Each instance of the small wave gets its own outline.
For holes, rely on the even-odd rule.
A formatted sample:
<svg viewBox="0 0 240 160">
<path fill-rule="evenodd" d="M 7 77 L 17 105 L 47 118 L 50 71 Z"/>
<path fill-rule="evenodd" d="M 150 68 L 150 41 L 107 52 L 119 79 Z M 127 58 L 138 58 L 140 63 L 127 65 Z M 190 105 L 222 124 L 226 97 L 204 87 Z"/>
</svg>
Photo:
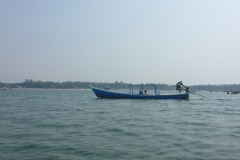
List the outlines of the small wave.
<svg viewBox="0 0 240 160">
<path fill-rule="evenodd" d="M 34 127 L 45 128 L 62 128 L 69 127 L 67 125 L 59 124 L 39 124 Z"/>
<path fill-rule="evenodd" d="M 120 132 L 124 131 L 124 130 L 117 128 L 112 128 L 110 129 L 105 130 L 108 132 Z"/>
<path fill-rule="evenodd" d="M 107 129 L 106 132 L 118 133 L 119 134 L 130 136 L 138 136 L 138 134 L 132 132 L 128 132 L 122 129 L 117 128 L 115 127 L 116 128 Z"/>
<path fill-rule="evenodd" d="M 20 147 L 15 147 L 15 149 L 20 151 L 21 150 L 32 149 L 30 150 L 41 149 L 49 149 L 52 147 L 45 145 L 40 145 L 32 143 L 31 144 L 27 144 L 19 146 Z"/>
</svg>

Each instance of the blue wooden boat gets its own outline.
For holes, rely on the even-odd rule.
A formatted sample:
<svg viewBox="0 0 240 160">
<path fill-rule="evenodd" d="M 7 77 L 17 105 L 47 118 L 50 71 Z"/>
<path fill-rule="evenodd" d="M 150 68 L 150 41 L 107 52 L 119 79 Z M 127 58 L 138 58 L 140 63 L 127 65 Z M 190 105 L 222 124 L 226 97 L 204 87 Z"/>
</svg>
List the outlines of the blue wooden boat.
<svg viewBox="0 0 240 160">
<path fill-rule="evenodd" d="M 141 85 L 129 85 L 129 93 L 116 92 L 116 91 L 102 89 L 90 86 L 90 87 L 97 97 L 101 98 L 118 99 L 189 99 L 189 93 L 187 89 L 186 92 L 187 93 L 167 95 L 162 95 L 158 93 L 157 92 L 157 86 L 155 85 L 145 85 L 139 84 Z M 153 86 L 155 90 L 155 94 L 147 94 L 141 93 L 143 94 L 138 94 L 134 93 L 134 89 L 133 88 L 137 86 L 140 89 L 138 90 L 143 91 L 144 88 L 148 87 Z"/>
</svg>

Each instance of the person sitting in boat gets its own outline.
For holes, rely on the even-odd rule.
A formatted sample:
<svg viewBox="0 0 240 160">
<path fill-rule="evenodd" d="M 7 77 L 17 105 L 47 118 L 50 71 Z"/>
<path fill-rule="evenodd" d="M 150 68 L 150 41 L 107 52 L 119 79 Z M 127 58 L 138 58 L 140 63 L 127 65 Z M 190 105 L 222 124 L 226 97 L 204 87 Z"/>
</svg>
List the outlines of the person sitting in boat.
<svg viewBox="0 0 240 160">
<path fill-rule="evenodd" d="M 180 94 L 181 92 L 181 85 L 183 85 L 182 81 L 179 81 L 176 85 L 176 90 L 179 90 Z"/>
<path fill-rule="evenodd" d="M 140 89 L 139 94 L 143 94 L 143 93 Z"/>
<path fill-rule="evenodd" d="M 144 94 L 147 95 L 147 90 L 144 90 Z"/>
</svg>

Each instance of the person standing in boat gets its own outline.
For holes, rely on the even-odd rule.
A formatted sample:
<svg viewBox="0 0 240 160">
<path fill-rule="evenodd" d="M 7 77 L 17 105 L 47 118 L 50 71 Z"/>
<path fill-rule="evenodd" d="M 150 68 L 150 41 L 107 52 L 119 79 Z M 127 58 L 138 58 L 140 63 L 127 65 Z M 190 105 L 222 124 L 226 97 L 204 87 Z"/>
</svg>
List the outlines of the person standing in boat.
<svg viewBox="0 0 240 160">
<path fill-rule="evenodd" d="M 144 90 L 144 94 L 147 95 L 147 90 Z"/>
<path fill-rule="evenodd" d="M 179 81 L 176 85 L 176 90 L 179 90 L 180 94 L 181 92 L 181 85 L 183 85 L 184 86 L 182 82 L 183 81 Z"/>
<path fill-rule="evenodd" d="M 139 94 L 143 94 L 141 90 L 140 89 Z"/>
</svg>

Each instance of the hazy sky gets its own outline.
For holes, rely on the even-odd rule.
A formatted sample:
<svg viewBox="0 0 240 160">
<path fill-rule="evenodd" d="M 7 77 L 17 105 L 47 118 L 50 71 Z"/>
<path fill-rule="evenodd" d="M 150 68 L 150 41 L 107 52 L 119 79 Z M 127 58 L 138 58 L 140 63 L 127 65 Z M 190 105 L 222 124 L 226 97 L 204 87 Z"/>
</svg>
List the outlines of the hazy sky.
<svg viewBox="0 0 240 160">
<path fill-rule="evenodd" d="M 68 1 L 64 0 L 0 0 L 0 82 L 21 82 L 27 79 L 61 82 L 66 81 L 112 82 L 119 81 L 130 83 L 159 83 L 174 84 L 180 80 L 187 85 L 200 84 L 240 84 L 240 0 L 226 0 L 142 0 L 72 0 Z"/>
</svg>

